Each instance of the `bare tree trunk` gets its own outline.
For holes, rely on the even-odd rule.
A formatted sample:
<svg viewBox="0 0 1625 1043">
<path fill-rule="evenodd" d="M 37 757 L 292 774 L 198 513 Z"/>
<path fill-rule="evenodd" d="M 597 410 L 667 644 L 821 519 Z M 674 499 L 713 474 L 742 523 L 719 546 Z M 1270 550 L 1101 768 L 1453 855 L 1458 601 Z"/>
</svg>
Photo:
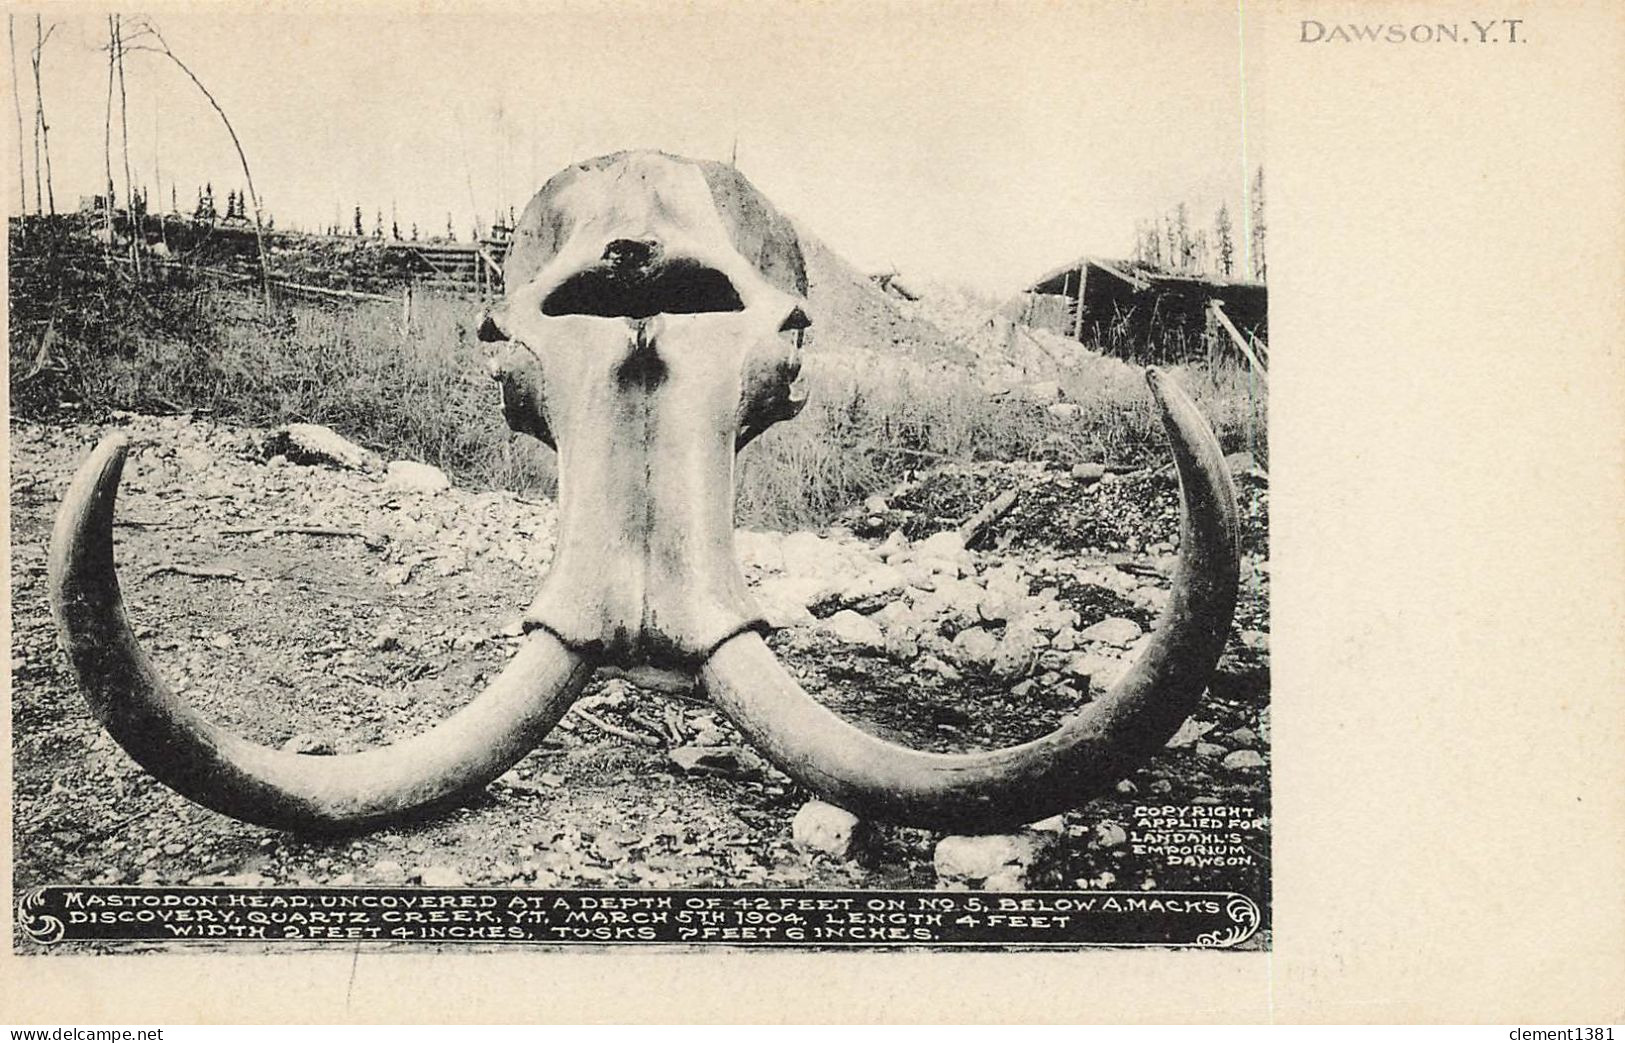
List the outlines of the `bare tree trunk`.
<svg viewBox="0 0 1625 1043">
<path fill-rule="evenodd" d="M 268 263 L 264 242 L 261 201 L 253 182 L 251 170 L 241 143 L 229 118 L 216 99 L 186 64 L 173 53 L 157 29 L 149 22 L 143 27 L 158 40 L 158 47 L 143 48 L 163 55 L 175 64 L 194 84 L 209 102 L 221 119 L 231 138 L 243 168 L 250 198 L 253 203 L 256 241 L 261 270 L 262 290 L 265 304 L 268 310 L 273 307 L 273 302 Z"/>
<path fill-rule="evenodd" d="M 31 53 L 31 64 L 33 73 L 35 94 L 34 151 L 35 214 L 43 214 L 44 210 L 41 171 L 41 130 L 43 123 L 42 104 L 40 98 L 40 49 L 42 45 L 40 23 L 40 18 L 36 14 L 36 44 Z"/>
<path fill-rule="evenodd" d="M 36 28 L 37 44 L 34 60 L 34 69 L 36 85 L 36 101 L 39 118 L 39 129 L 44 155 L 46 196 L 50 214 L 55 216 L 54 197 L 54 180 L 52 176 L 48 134 L 49 128 L 43 109 L 43 101 L 40 93 L 40 69 L 44 44 L 54 30 L 55 25 L 41 35 L 41 18 L 36 14 Z"/>
<path fill-rule="evenodd" d="M 105 186 L 103 196 L 103 208 L 106 219 L 108 240 L 105 250 L 110 256 L 115 227 L 113 197 L 114 183 L 111 162 L 111 121 L 115 63 L 115 56 L 119 43 L 113 16 L 109 15 L 109 43 L 108 47 L 109 63 L 104 129 L 104 156 Z"/>
<path fill-rule="evenodd" d="M 115 16 L 115 29 L 120 108 L 122 152 L 126 191 L 126 210 L 131 230 L 130 250 L 134 273 L 138 284 L 141 278 L 140 246 L 144 238 L 144 230 L 140 227 L 129 161 L 126 87 L 124 71 L 122 27 L 121 16 Z"/>
<path fill-rule="evenodd" d="M 14 15 L 8 14 L 8 36 L 10 48 L 12 83 L 17 126 L 17 157 L 20 194 L 18 204 L 19 215 L 26 213 L 27 181 L 24 154 L 24 130 L 20 104 L 20 92 L 17 72 Z"/>
</svg>

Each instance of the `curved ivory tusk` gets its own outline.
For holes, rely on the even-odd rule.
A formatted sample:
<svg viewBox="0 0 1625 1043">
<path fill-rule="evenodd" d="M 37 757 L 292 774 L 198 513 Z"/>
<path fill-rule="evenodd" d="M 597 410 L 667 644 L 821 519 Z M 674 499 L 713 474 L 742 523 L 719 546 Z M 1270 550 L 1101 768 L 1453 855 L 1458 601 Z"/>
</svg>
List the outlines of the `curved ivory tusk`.
<svg viewBox="0 0 1625 1043">
<path fill-rule="evenodd" d="M 130 631 L 115 571 L 111 535 L 115 497 L 128 446 L 126 436 L 104 438 L 76 474 L 56 519 L 50 554 L 51 601 L 60 638 L 91 709 L 115 740 L 154 776 L 194 802 L 246 821 L 282 829 L 329 830 L 372 824 L 436 805 L 489 782 L 526 754 L 555 726 L 590 678 L 593 668 L 544 631 L 532 635 L 498 678 L 477 699 L 433 729 L 388 746 L 343 756 L 312 756 L 279 751 L 244 740 L 216 726 L 171 693 Z"/>
<path fill-rule="evenodd" d="M 791 677 L 756 633 L 743 634 L 723 644 L 704 665 L 701 679 L 720 708 L 777 766 L 820 796 L 859 815 L 944 829 L 989 830 L 1035 821 L 1085 802 L 1121 779 L 1162 746 L 1196 706 L 1225 643 L 1232 617 L 1238 580 L 1238 521 L 1234 490 L 1217 439 L 1190 399 L 1164 374 L 1153 368 L 1146 373 L 1171 443 L 1182 491 L 1181 551 L 1170 602 L 1148 647 L 1120 682 L 1059 729 L 1037 740 L 994 751 L 960 754 L 932 754 L 894 745 L 857 729 L 815 701 Z"/>
</svg>

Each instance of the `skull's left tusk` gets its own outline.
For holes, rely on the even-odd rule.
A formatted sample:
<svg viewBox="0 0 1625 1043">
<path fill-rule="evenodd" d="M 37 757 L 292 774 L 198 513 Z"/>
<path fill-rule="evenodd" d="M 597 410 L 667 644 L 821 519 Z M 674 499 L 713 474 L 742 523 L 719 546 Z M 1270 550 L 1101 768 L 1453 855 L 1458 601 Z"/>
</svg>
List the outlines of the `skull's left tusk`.
<svg viewBox="0 0 1625 1043">
<path fill-rule="evenodd" d="M 946 829 L 989 830 L 1035 821 L 1085 802 L 1131 772 L 1165 743 L 1198 703 L 1228 635 L 1238 586 L 1238 522 L 1234 490 L 1217 440 L 1189 398 L 1154 368 L 1147 375 L 1175 454 L 1183 500 L 1180 560 L 1173 580 L 1171 601 L 1148 647 L 1123 680 L 1068 723 L 1038 740 L 994 751 L 951 755 L 917 751 L 885 742 L 850 725 L 806 694 L 754 632 L 725 642 L 705 663 L 701 680 L 716 703 L 753 743 L 795 780 L 831 802 L 862 816 Z"/>
<path fill-rule="evenodd" d="M 339 756 L 309 756 L 259 746 L 218 727 L 171 693 L 131 632 L 114 568 L 111 534 L 115 496 L 128 444 L 123 435 L 106 438 L 80 467 L 59 511 L 50 552 L 51 600 L 61 642 L 92 711 L 123 749 L 161 781 L 193 801 L 245 821 L 283 829 L 340 830 L 375 824 L 445 803 L 487 784 L 530 751 L 556 724 L 592 676 L 592 666 L 545 631 L 534 634 L 479 697 L 433 729 L 385 747 Z"/>
</svg>

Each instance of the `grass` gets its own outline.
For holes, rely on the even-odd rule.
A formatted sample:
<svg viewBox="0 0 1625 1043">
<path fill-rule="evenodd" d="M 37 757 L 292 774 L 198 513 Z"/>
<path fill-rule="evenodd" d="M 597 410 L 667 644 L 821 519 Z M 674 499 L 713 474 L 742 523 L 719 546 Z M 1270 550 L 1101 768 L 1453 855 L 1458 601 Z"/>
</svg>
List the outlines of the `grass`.
<svg viewBox="0 0 1625 1043">
<path fill-rule="evenodd" d="M 83 262 L 76 271 L 56 271 L 52 287 L 13 284 L 11 355 L 13 412 L 46 416 L 68 399 L 96 408 L 144 411 L 208 410 L 220 418 L 261 428 L 300 420 L 325 424 L 387 456 L 435 463 L 464 485 L 551 492 L 555 477 L 552 451 L 507 429 L 474 332 L 477 306 L 468 300 L 419 296 L 412 326 L 403 331 L 397 303 L 287 304 L 275 319 L 265 318 L 247 297 L 188 285 L 134 289 Z M 741 454 L 738 475 L 738 520 L 742 526 L 785 529 L 820 525 L 914 471 L 950 460 L 1035 460 L 1141 463 L 1165 459 L 1164 441 L 1140 369 L 1098 355 L 1055 377 L 1076 414 L 1060 417 L 1030 398 L 986 387 L 970 370 L 913 364 L 874 353 L 820 356 L 813 349 L 804 368 L 811 401 L 800 417 L 768 431 Z M 1174 372 L 1214 423 L 1226 450 L 1251 449 L 1264 458 L 1262 402 L 1240 373 L 1182 366 Z M 42 369 L 39 345 L 48 328 L 52 342 Z"/>
<path fill-rule="evenodd" d="M 914 471 L 947 461 L 1047 460 L 1066 465 L 1087 461 L 1126 464 L 1156 463 L 1166 458 L 1164 437 L 1141 368 L 1097 355 L 1058 379 L 1064 401 L 1078 407 L 1076 414 L 1062 417 L 1024 395 L 988 389 L 972 372 L 955 369 L 930 369 L 872 358 L 814 358 L 806 366 L 811 401 L 800 417 L 768 431 L 740 456 L 738 512 L 742 523 L 787 528 L 821 523 L 875 491 L 887 489 Z M 1212 421 L 1227 452 L 1249 449 L 1263 455 L 1262 407 L 1240 373 L 1224 370 L 1216 383 L 1202 367 L 1174 367 L 1174 374 Z"/>
</svg>

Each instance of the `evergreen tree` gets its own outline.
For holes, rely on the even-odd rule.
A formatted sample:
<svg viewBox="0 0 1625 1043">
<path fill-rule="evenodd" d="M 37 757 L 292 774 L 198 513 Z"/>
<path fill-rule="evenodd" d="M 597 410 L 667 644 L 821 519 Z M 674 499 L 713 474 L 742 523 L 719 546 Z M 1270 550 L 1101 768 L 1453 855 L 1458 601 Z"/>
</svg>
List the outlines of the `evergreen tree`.
<svg viewBox="0 0 1625 1043">
<path fill-rule="evenodd" d="M 362 221 L 362 212 L 358 203 L 354 209 L 353 234 L 358 237 L 363 236 L 364 232 Z"/>
<path fill-rule="evenodd" d="M 215 205 L 212 187 L 212 183 L 206 183 L 199 195 L 197 206 L 194 212 L 194 217 L 199 220 L 214 221 L 218 215 Z"/>
<path fill-rule="evenodd" d="M 1171 248 L 1174 254 L 1173 268 L 1181 272 L 1190 272 L 1194 266 L 1194 250 L 1189 226 L 1187 205 L 1180 201 L 1174 212 Z"/>
<path fill-rule="evenodd" d="M 1228 278 L 1234 273 L 1234 245 L 1231 219 L 1226 205 L 1222 202 L 1215 216 L 1214 227 L 1218 268 L 1218 274 Z"/>
</svg>

